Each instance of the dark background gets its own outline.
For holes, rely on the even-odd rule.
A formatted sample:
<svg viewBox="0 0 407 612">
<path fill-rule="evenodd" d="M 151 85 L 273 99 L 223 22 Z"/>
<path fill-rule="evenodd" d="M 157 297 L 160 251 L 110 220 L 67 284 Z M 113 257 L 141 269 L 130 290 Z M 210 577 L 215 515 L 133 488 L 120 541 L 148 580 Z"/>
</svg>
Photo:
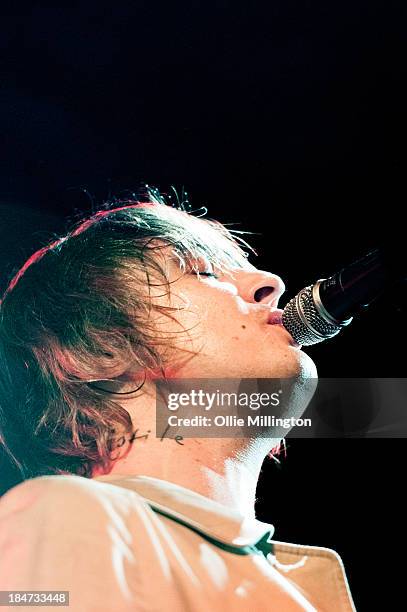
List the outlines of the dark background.
<svg viewBox="0 0 407 612">
<path fill-rule="evenodd" d="M 399 247 L 399 257 L 404 259 L 404 234 L 406 135 L 406 11 L 404 2 L 386 1 L 297 2 L 286 0 L 259 2 L 153 2 L 75 2 L 63 3 L 39 2 L 4 6 L 0 27 L 1 63 L 0 122 L 1 135 L 0 218 L 1 290 L 24 258 L 82 213 L 88 212 L 113 195 L 126 196 L 145 182 L 167 193 L 187 191 L 193 210 L 206 205 L 210 216 L 255 233 L 250 241 L 258 251 L 257 265 L 281 275 L 288 286 L 285 301 L 304 285 L 326 276 L 383 241 Z M 402 510 L 397 502 L 404 473 L 405 440 L 291 440 L 280 465 L 266 462 L 259 487 L 259 517 L 276 524 L 276 539 L 336 548 L 343 558 L 358 610 L 368 610 L 372 592 L 377 605 L 382 597 L 395 602 L 394 584 L 386 574 L 386 561 L 396 552 L 401 540 Z M 379 377 L 405 377 L 405 291 L 384 296 L 336 339 L 308 350 L 318 365 L 320 376 Z M 1 472 L 2 491 L 15 481 L 5 464 Z"/>
</svg>

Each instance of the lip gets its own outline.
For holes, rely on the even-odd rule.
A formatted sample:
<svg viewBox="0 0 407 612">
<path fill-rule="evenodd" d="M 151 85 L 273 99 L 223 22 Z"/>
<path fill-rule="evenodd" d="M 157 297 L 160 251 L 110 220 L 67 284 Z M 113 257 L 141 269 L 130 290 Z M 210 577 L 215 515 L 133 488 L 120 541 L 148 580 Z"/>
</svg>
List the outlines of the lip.
<svg viewBox="0 0 407 612">
<path fill-rule="evenodd" d="M 272 325 L 276 325 L 282 327 L 286 332 L 290 338 L 291 342 L 290 342 L 293 347 L 297 348 L 301 348 L 302 345 L 298 344 L 292 337 L 288 330 L 284 326 L 282 320 L 283 310 L 275 308 L 270 310 L 267 322 L 267 324 Z"/>
<path fill-rule="evenodd" d="M 282 318 L 283 310 L 279 309 L 271 309 L 268 316 L 267 324 L 274 325 L 282 325 Z"/>
</svg>

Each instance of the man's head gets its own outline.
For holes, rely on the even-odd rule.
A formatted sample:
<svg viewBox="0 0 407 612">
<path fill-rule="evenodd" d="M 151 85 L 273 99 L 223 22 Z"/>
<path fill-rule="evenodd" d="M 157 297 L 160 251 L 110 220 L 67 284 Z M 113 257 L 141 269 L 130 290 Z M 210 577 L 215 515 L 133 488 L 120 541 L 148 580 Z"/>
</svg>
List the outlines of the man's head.
<svg viewBox="0 0 407 612">
<path fill-rule="evenodd" d="M 3 298 L 0 313 L 0 348 L 2 360 L 0 379 L 0 432 L 5 447 L 25 476 L 70 472 L 90 476 L 95 466 L 108 470 L 114 437 L 120 432 L 130 432 L 134 424 L 125 408 L 106 389 L 123 389 L 126 385 L 142 387 L 144 381 L 158 377 L 201 378 L 261 378 L 302 376 L 305 370 L 313 373 L 312 362 L 299 349 L 282 326 L 269 324 L 270 310 L 275 308 L 285 287 L 278 276 L 258 270 L 248 262 L 244 243 L 219 224 L 170 207 L 151 195 L 147 203 L 126 203 L 118 208 L 107 208 L 83 222 L 69 233 L 33 255 L 13 279 Z"/>
</svg>

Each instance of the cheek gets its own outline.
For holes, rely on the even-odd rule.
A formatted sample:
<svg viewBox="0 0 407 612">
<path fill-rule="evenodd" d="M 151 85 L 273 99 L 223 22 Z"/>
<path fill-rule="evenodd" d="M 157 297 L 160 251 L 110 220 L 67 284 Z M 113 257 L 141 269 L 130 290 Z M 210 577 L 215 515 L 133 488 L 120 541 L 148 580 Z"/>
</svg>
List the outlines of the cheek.
<svg viewBox="0 0 407 612">
<path fill-rule="evenodd" d="M 207 353 L 212 353 L 215 357 L 220 350 L 224 353 L 230 353 L 237 350 L 240 344 L 259 341 L 259 328 L 257 323 L 246 316 L 247 313 L 242 311 L 230 296 L 220 292 L 216 295 L 212 288 L 199 286 L 199 291 L 193 288 L 183 286 L 173 295 L 171 300 L 172 306 L 178 309 L 173 314 L 180 324 L 178 329 L 190 330 L 188 335 L 192 346 Z"/>
<path fill-rule="evenodd" d="M 237 342 L 247 342 L 250 338 L 249 334 L 245 333 L 247 326 L 245 325 L 240 324 L 236 329 L 236 327 L 234 328 L 232 334 L 234 334 L 230 336 L 231 340 Z"/>
<path fill-rule="evenodd" d="M 238 352 L 244 346 L 256 341 L 258 342 L 258 330 L 253 326 L 252 330 L 250 323 L 246 321 L 243 323 L 238 315 L 227 312 L 220 311 L 216 313 L 209 313 L 202 323 L 203 329 L 206 337 L 211 344 L 217 347 L 221 347 L 224 352 Z M 243 356 L 236 353 L 239 357 Z"/>
<path fill-rule="evenodd" d="M 162 314 L 159 318 L 159 328 L 164 336 L 167 338 L 171 346 L 168 352 L 171 358 L 177 362 L 188 357 L 188 353 L 198 353 L 205 348 L 210 339 L 212 324 L 208 322 L 209 317 L 207 305 L 202 300 L 198 300 L 187 291 L 178 291 L 176 296 L 172 296 L 171 305 L 171 310 L 166 314 Z"/>
</svg>

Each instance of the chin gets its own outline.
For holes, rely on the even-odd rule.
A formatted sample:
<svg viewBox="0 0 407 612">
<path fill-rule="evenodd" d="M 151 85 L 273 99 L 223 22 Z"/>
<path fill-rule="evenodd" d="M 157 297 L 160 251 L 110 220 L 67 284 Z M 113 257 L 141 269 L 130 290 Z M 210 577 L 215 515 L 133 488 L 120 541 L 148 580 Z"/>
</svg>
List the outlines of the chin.
<svg viewBox="0 0 407 612">
<path fill-rule="evenodd" d="M 278 356 L 278 361 L 271 364 L 268 376 L 270 378 L 303 379 L 318 379 L 317 367 L 311 357 L 298 348 L 290 347 L 281 354 Z"/>
<path fill-rule="evenodd" d="M 298 350 L 298 375 L 304 378 L 311 378 L 316 379 L 318 378 L 318 374 L 316 365 L 309 355 L 305 353 L 301 350 Z"/>
<path fill-rule="evenodd" d="M 313 360 L 307 354 L 300 350 L 298 352 L 296 373 L 293 376 L 294 380 L 294 384 L 289 384 L 289 389 L 292 394 L 291 401 L 293 405 L 293 410 L 296 414 L 296 416 L 301 416 L 310 402 L 316 390 L 318 383 L 318 375 L 316 366 Z"/>
</svg>

